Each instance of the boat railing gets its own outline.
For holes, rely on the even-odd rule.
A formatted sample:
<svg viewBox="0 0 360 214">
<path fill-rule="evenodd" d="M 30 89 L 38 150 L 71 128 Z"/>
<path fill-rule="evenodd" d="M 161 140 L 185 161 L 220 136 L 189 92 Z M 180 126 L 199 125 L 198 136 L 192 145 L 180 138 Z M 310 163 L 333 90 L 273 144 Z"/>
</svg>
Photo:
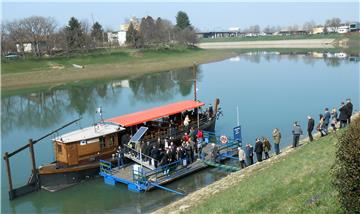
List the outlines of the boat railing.
<svg viewBox="0 0 360 214">
<path fill-rule="evenodd" d="M 146 170 L 141 168 L 137 169 L 133 169 L 133 179 L 138 181 L 143 182 L 151 180 L 153 182 L 159 182 L 162 178 L 166 178 L 171 175 L 175 174 L 181 169 L 185 168 L 185 166 L 181 163 L 183 163 L 183 159 L 179 159 L 171 163 L 164 165 L 158 167 L 152 170 Z"/>
<path fill-rule="evenodd" d="M 128 154 L 134 161 L 134 159 L 138 160 L 136 162 L 151 166 L 152 168 L 156 168 L 154 167 L 157 166 L 157 165 L 159 161 L 152 157 L 144 154 L 144 153 L 141 152 L 126 145 L 124 145 L 124 154 Z"/>
<path fill-rule="evenodd" d="M 182 125 L 178 127 L 174 127 L 170 128 L 168 127 L 164 128 L 156 133 L 152 134 L 155 136 L 149 137 L 145 136 L 144 139 L 145 142 L 149 141 L 150 142 L 156 142 L 158 138 L 163 139 L 172 137 L 177 136 L 181 136 L 189 132 L 190 127 L 197 127 L 197 120 L 195 120 L 190 122 L 189 126 L 185 127 Z M 201 129 L 202 124 L 205 124 L 212 121 L 208 117 L 204 117 L 199 120 L 200 128 Z"/>
<path fill-rule="evenodd" d="M 100 173 L 111 174 L 112 174 L 112 163 L 109 161 L 104 160 L 100 160 Z"/>
</svg>

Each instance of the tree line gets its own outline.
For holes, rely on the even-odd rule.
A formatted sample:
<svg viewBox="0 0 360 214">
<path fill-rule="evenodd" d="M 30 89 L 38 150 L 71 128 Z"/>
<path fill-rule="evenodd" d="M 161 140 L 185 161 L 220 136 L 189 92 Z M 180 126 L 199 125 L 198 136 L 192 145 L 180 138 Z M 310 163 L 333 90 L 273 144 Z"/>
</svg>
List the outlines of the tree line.
<svg viewBox="0 0 360 214">
<path fill-rule="evenodd" d="M 169 20 L 158 18 L 155 21 L 151 16 L 147 16 L 141 19 L 140 24 L 138 28 L 136 27 L 136 23 L 130 22 L 127 33 L 126 38 L 126 44 L 131 47 L 139 48 L 150 47 L 160 47 L 164 45 L 179 44 L 183 44 L 189 46 L 193 46 L 197 41 L 197 37 L 196 32 L 190 22 L 189 18 L 185 12 L 179 11 L 176 17 L 176 25 L 173 25 Z"/>
<path fill-rule="evenodd" d="M 53 55 L 58 52 L 63 53 L 70 53 L 80 51 L 87 51 L 98 48 L 105 48 L 111 46 L 107 41 L 107 34 L 99 22 L 94 22 L 91 26 L 87 20 L 81 21 L 74 17 L 71 17 L 66 26 L 59 27 L 55 19 L 51 17 L 32 16 L 24 19 L 4 22 L 1 25 L 1 44 L 2 55 L 18 52 L 24 53 L 26 48 L 23 44 L 31 43 L 31 51 L 36 56 L 41 56 L 45 54 L 49 55 Z M 197 37 L 194 28 L 190 23 L 189 18 L 185 12 L 179 11 L 176 17 L 176 25 L 173 25 L 169 20 L 158 18 L 155 20 L 150 16 L 142 18 L 138 29 L 131 21 L 126 36 L 126 42 L 127 46 L 135 48 L 145 48 L 163 45 L 177 44 L 194 45 L 197 41 Z"/>
</svg>

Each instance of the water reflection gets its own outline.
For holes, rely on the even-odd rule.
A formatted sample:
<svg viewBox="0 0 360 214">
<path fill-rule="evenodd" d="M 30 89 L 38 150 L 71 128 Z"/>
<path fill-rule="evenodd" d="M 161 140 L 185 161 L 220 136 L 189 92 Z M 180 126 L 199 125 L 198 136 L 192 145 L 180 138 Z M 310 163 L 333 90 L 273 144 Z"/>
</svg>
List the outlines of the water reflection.
<svg viewBox="0 0 360 214">
<path fill-rule="evenodd" d="M 170 100 L 179 93 L 183 96 L 187 96 L 192 92 L 194 81 L 194 71 L 192 67 L 165 72 L 145 75 L 129 80 L 114 80 L 109 82 L 81 85 L 82 84 L 66 86 L 66 88 L 54 89 L 23 95 L 2 97 L 1 107 L 2 115 L 1 119 L 2 125 L 1 130 L 3 135 L 6 135 L 8 131 L 17 128 L 24 128 L 28 127 L 37 128 L 45 128 L 58 123 L 64 114 L 75 114 L 81 116 L 87 113 L 93 113 L 97 107 L 97 103 L 107 103 L 111 102 L 115 103 L 121 96 L 122 90 L 129 87 L 132 93 L 131 102 L 141 101 L 150 103 L 160 101 L 166 101 Z M 202 76 L 198 65 L 195 69 L 197 73 L 197 80 L 201 80 Z"/>
<path fill-rule="evenodd" d="M 341 65 L 341 63 L 358 62 L 360 59 L 359 55 L 352 54 L 348 54 L 344 52 L 333 53 L 327 52 L 326 53 L 320 52 L 300 52 L 288 53 L 272 52 L 261 51 L 257 52 L 249 52 L 229 59 L 229 61 L 234 62 L 240 62 L 240 58 L 250 62 L 258 64 L 264 59 L 268 62 L 276 60 L 277 61 L 284 59 L 291 61 L 297 62 L 301 60 L 304 63 L 310 65 L 314 65 L 317 59 L 323 59 L 326 65 L 332 67 L 337 67 Z"/>
</svg>

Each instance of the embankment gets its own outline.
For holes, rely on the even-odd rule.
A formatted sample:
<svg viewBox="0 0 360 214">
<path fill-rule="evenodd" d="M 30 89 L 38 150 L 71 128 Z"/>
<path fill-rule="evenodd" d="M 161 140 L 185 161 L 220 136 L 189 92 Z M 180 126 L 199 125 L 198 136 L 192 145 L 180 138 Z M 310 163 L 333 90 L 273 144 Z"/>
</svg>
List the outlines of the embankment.
<svg viewBox="0 0 360 214">
<path fill-rule="evenodd" d="M 300 39 L 298 40 L 280 40 L 258 41 L 249 41 L 227 42 L 215 42 L 199 43 L 198 46 L 199 48 L 208 49 L 232 49 L 239 48 L 237 49 L 252 48 L 334 48 L 334 44 L 335 39 Z"/>
<path fill-rule="evenodd" d="M 284 149 L 281 154 L 231 174 L 220 180 L 210 185 L 192 193 L 177 201 L 156 211 L 157 214 L 168 213 L 276 213 L 338 213 L 340 207 L 336 195 L 337 193 L 331 184 L 331 176 L 330 171 L 335 159 L 337 136 L 344 130 L 340 130 L 336 134 L 332 133 L 325 137 L 319 139 L 318 135 L 316 140 L 310 143 L 305 139 L 301 141 L 301 146 L 295 149 L 289 148 Z M 359 117 L 359 112 L 354 117 Z"/>
<path fill-rule="evenodd" d="M 130 56 L 125 59 L 112 57 L 110 54 L 108 58 L 112 58 L 110 62 L 105 56 L 102 61 L 90 56 L 76 61 L 77 64 L 84 65 L 83 69 L 76 68 L 71 66 L 73 59 L 63 59 L 58 66 L 48 66 L 48 64 L 59 64 L 50 59 L 45 59 L 39 62 L 39 68 L 35 67 L 30 70 L 30 66 L 28 66 L 30 71 L 27 70 L 26 61 L 20 62 L 18 67 L 15 62 L 11 62 L 11 68 L 16 72 L 10 72 L 6 71 L 7 66 L 2 64 L 1 87 L 3 92 L 7 92 L 22 89 L 59 85 L 76 81 L 87 80 L 95 80 L 113 78 L 126 78 L 153 72 L 156 72 L 192 66 L 194 63 L 201 64 L 225 59 L 236 55 L 238 53 L 228 50 L 195 50 L 186 52 L 172 53 L 156 53 L 152 55 L 139 55 Z M 19 70 L 20 64 L 26 64 L 21 66 L 21 70 Z M 95 63 L 90 61 L 100 61 Z M 108 62 L 103 62 L 105 59 Z"/>
</svg>

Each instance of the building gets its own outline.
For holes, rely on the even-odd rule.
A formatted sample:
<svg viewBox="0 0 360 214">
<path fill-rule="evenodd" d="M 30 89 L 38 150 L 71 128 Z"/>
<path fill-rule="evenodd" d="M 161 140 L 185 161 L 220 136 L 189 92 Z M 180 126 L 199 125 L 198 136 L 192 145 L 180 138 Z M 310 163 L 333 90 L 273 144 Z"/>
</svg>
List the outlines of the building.
<svg viewBox="0 0 360 214">
<path fill-rule="evenodd" d="M 131 22 L 132 23 L 135 29 L 138 30 L 140 29 L 140 24 L 137 18 L 136 17 L 132 17 L 129 22 L 124 24 L 120 25 L 120 31 L 111 32 L 107 32 L 107 41 L 111 44 L 122 46 L 125 46 L 126 44 L 126 35 Z"/>
<path fill-rule="evenodd" d="M 311 33 L 314 34 L 320 34 L 324 33 L 324 27 L 320 26 L 321 27 L 316 27 L 312 28 L 312 29 Z"/>
<path fill-rule="evenodd" d="M 345 25 L 338 27 L 337 32 L 341 34 L 347 33 L 350 32 L 350 26 L 348 25 Z"/>
<path fill-rule="evenodd" d="M 349 28 L 350 32 L 360 32 L 360 23 L 358 22 L 352 22 L 354 23 L 350 23 Z"/>
<path fill-rule="evenodd" d="M 18 43 L 16 44 L 16 48 L 17 52 L 19 52 L 30 53 L 34 51 L 38 48 L 39 51 L 42 52 L 46 51 L 47 49 L 47 43 L 45 41 L 41 41 L 36 43 L 34 42 L 30 42 L 30 41 L 28 42 Z"/>
</svg>

